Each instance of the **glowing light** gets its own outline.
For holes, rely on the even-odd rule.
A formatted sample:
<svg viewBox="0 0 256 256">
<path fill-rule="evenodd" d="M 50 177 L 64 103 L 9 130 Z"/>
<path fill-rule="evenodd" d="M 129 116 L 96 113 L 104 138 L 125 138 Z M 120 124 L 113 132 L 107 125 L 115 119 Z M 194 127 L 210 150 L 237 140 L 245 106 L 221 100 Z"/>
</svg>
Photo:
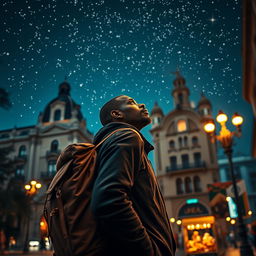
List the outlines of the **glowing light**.
<svg viewBox="0 0 256 256">
<path fill-rule="evenodd" d="M 39 183 L 37 183 L 36 186 L 37 189 L 41 188 L 43 186 Z"/>
<path fill-rule="evenodd" d="M 181 225 L 182 221 L 181 220 L 177 220 L 177 223 L 176 221 L 177 225 Z"/>
<path fill-rule="evenodd" d="M 216 122 L 223 123 L 227 122 L 228 118 L 226 114 L 224 112 L 220 111 L 219 110 L 219 115 L 218 113 L 216 120 L 218 121 Z"/>
<path fill-rule="evenodd" d="M 232 118 L 232 121 L 233 125 L 238 126 L 240 126 L 243 122 L 243 117 L 241 116 L 237 113 L 235 113 Z"/>
<path fill-rule="evenodd" d="M 170 220 L 173 224 L 175 222 L 175 218 L 171 217 L 173 218 L 170 218 Z"/>
<path fill-rule="evenodd" d="M 229 202 L 231 199 L 231 197 L 226 197 L 226 201 Z"/>
<path fill-rule="evenodd" d="M 226 221 L 230 222 L 229 221 L 232 219 L 230 217 L 226 217 Z"/>
<path fill-rule="evenodd" d="M 31 189 L 31 185 L 28 184 L 24 186 L 26 190 L 30 190 Z"/>
<path fill-rule="evenodd" d="M 215 129 L 215 124 L 213 122 L 209 122 L 204 125 L 204 130 L 208 133 L 212 133 Z"/>
<path fill-rule="evenodd" d="M 42 220 L 40 223 L 41 228 L 42 227 L 46 225 L 45 224 Z"/>
<path fill-rule="evenodd" d="M 250 209 L 248 212 L 248 215 L 252 215 L 252 211 Z"/>
<path fill-rule="evenodd" d="M 229 222 L 233 225 L 236 223 L 236 220 L 233 219 Z"/>
<path fill-rule="evenodd" d="M 33 180 L 29 183 L 33 186 L 37 184 L 37 182 Z"/>
</svg>

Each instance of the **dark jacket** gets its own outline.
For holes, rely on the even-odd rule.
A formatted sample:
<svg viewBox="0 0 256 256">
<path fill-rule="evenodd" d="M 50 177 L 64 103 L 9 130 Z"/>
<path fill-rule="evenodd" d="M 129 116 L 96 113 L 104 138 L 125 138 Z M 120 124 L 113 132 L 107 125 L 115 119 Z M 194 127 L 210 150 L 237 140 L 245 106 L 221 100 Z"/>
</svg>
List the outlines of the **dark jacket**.
<svg viewBox="0 0 256 256">
<path fill-rule="evenodd" d="M 147 157 L 148 152 L 155 149 L 134 126 L 118 122 L 113 122 L 103 127 L 96 135 L 94 140 L 94 144 L 98 143 L 111 132 L 117 129 L 128 127 L 136 130 L 140 133 L 141 138 L 134 131 L 119 131 L 106 140 L 98 149 L 97 161 L 96 165 L 97 177 L 94 185 L 91 204 L 93 212 L 99 222 L 102 235 L 106 241 L 105 255 L 117 256 L 134 255 L 149 256 L 149 255 L 164 256 L 174 256 L 176 247 L 166 210 L 164 200 L 161 193 L 151 164 Z"/>
</svg>

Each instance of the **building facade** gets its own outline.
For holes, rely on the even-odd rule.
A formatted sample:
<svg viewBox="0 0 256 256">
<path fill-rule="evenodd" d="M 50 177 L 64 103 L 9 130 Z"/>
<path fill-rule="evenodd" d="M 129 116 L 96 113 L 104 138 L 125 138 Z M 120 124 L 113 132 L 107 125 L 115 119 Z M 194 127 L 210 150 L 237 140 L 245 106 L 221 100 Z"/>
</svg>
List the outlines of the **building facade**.
<svg viewBox="0 0 256 256">
<path fill-rule="evenodd" d="M 241 180 L 240 179 L 244 180 L 248 197 L 250 209 L 253 212 L 249 220 L 248 218 L 248 223 L 250 223 L 256 220 L 256 185 L 255 187 L 256 181 L 256 159 L 251 157 L 252 156 L 245 156 L 241 155 L 239 156 L 234 156 L 233 158 L 234 172 L 237 180 Z M 231 181 L 231 176 L 229 168 L 229 164 L 227 158 L 220 158 L 218 161 L 219 166 L 220 178 L 221 182 L 224 182 Z"/>
<path fill-rule="evenodd" d="M 203 129 L 203 123 L 208 120 L 212 120 L 212 107 L 210 102 L 203 94 L 196 108 L 193 108 L 189 98 L 190 92 L 185 80 L 178 71 L 176 74 L 176 78 L 173 82 L 172 96 L 174 101 L 174 109 L 165 115 L 161 109 L 156 103 L 151 112 L 152 122 L 152 127 L 151 131 L 155 148 L 155 153 L 156 173 L 166 204 L 168 214 L 173 225 L 173 229 L 177 240 L 184 238 L 184 241 L 177 241 L 180 247 L 185 246 L 187 253 L 196 252 L 216 251 L 216 233 L 221 232 L 221 228 L 215 220 L 211 213 L 209 206 L 209 199 L 207 185 L 219 181 L 218 167 L 216 149 L 216 145 L 212 143 Z M 202 244 L 201 248 L 193 248 L 193 239 L 206 239 L 205 236 L 209 236 L 209 248 Z"/>
<path fill-rule="evenodd" d="M 49 102 L 42 113 L 39 114 L 37 125 L 4 130 L 0 131 L 0 147 L 7 147 L 11 146 L 13 150 L 9 156 L 15 161 L 15 178 L 22 180 L 23 184 L 28 183 L 32 180 L 40 182 L 42 186 L 32 200 L 32 215 L 30 216 L 29 231 L 29 240 L 38 241 L 45 235 L 40 232 L 40 225 L 44 226 L 42 219 L 43 207 L 45 197 L 45 193 L 50 182 L 56 171 L 56 161 L 61 151 L 69 144 L 79 142 L 92 142 L 93 135 L 88 130 L 86 126 L 86 122 L 80 110 L 80 106 L 71 98 L 70 93 L 71 88 L 69 83 L 65 81 L 59 85 L 58 96 Z M 23 237 L 18 238 L 18 243 L 24 243 L 24 234 L 27 227 L 27 223 L 23 223 Z"/>
</svg>

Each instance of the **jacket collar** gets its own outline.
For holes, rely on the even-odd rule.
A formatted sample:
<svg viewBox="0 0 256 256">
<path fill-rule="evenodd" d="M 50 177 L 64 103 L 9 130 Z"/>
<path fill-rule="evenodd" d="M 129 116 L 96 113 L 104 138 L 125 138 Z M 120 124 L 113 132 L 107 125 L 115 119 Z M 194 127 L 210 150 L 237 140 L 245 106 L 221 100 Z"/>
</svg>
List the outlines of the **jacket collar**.
<svg viewBox="0 0 256 256">
<path fill-rule="evenodd" d="M 93 142 L 94 144 L 98 144 L 101 140 L 111 132 L 117 129 L 122 128 L 131 128 L 139 132 L 144 142 L 144 149 L 147 155 L 151 150 L 155 149 L 154 148 L 153 145 L 150 144 L 141 133 L 137 128 L 132 125 L 126 123 L 120 122 L 111 122 L 100 129 L 95 136 Z"/>
</svg>

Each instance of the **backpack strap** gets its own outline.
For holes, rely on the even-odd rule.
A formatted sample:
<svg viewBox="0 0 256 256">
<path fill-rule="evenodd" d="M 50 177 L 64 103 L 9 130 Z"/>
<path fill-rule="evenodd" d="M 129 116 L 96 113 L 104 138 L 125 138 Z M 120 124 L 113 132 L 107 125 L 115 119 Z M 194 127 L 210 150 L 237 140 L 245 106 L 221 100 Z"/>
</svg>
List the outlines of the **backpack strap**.
<svg viewBox="0 0 256 256">
<path fill-rule="evenodd" d="M 142 141 L 143 141 L 143 140 L 139 132 L 134 129 L 130 128 L 120 128 L 112 132 L 101 141 L 95 146 L 95 149 L 101 145 L 103 143 L 110 137 L 117 132 L 123 130 L 130 130 L 136 133 Z"/>
</svg>

